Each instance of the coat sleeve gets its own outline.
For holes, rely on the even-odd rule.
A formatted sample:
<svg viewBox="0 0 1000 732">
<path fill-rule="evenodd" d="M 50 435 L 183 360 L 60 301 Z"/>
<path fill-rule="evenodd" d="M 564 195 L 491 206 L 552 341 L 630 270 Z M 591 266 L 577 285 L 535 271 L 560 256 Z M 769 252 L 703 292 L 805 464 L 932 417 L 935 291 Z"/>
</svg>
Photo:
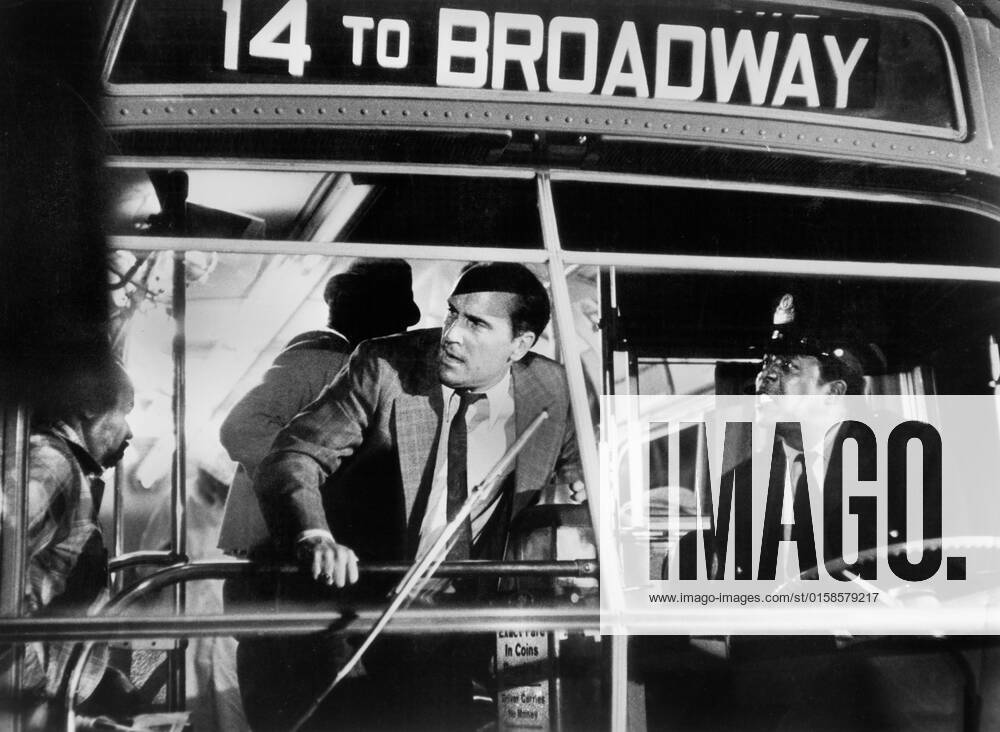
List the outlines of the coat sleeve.
<svg viewBox="0 0 1000 732">
<path fill-rule="evenodd" d="M 282 548 L 291 547 L 300 532 L 313 529 L 329 530 L 320 490 L 329 476 L 361 446 L 365 433 L 378 408 L 380 393 L 380 362 L 365 343 L 353 353 L 345 367 L 315 401 L 278 433 L 271 450 L 260 464 L 254 482 L 254 490 L 257 495 L 272 538 Z"/>
<path fill-rule="evenodd" d="M 568 405 L 565 418 L 565 427 L 559 453 L 557 457 L 553 473 L 553 482 L 558 484 L 582 481 L 584 477 L 577 439 L 575 431 L 572 408 Z"/>
<path fill-rule="evenodd" d="M 230 411 L 220 428 L 220 441 L 232 459 L 242 465 L 252 476 L 260 462 L 268 452 L 277 433 L 321 393 L 323 388 L 340 369 L 346 360 L 346 353 L 326 350 L 294 349 L 281 353 L 265 374 L 260 384 L 252 388 Z"/>
</svg>

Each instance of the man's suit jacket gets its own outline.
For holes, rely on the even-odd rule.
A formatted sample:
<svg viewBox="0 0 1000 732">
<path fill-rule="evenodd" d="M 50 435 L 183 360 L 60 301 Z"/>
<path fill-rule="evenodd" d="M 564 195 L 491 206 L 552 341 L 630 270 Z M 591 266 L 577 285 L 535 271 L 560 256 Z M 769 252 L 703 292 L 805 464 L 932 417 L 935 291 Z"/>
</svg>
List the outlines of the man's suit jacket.
<svg viewBox="0 0 1000 732">
<path fill-rule="evenodd" d="M 273 538 L 287 551 L 302 530 L 330 529 L 337 541 L 352 547 L 363 559 L 410 559 L 415 553 L 432 480 L 444 406 L 442 387 L 436 372 L 440 329 L 430 329 L 364 342 L 357 348 L 345 368 L 316 401 L 279 433 L 271 452 L 261 464 L 254 485 Z M 549 481 L 568 482 L 582 478 L 564 371 L 560 365 L 538 354 L 530 353 L 511 366 L 517 434 L 545 408 L 550 415 L 518 457 L 505 512 L 492 530 L 504 534 L 510 517 L 536 500 L 540 489 Z"/>
<path fill-rule="evenodd" d="M 318 397 L 345 364 L 352 348 L 342 336 L 328 330 L 303 332 L 288 343 L 262 378 L 230 411 L 220 428 L 220 441 L 232 460 L 240 464 L 230 487 L 217 545 L 225 551 L 241 554 L 267 543 L 268 532 L 252 487 L 252 476 L 261 460 L 266 456 L 277 433 L 299 412 Z"/>
</svg>

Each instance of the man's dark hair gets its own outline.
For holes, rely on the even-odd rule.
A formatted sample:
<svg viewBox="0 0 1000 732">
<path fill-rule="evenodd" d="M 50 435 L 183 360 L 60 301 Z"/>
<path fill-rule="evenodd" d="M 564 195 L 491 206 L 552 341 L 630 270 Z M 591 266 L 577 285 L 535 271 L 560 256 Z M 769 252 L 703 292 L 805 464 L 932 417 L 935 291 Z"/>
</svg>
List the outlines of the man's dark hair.
<svg viewBox="0 0 1000 732">
<path fill-rule="evenodd" d="M 51 374 L 51 386 L 35 406 L 33 419 L 37 422 L 52 422 L 69 419 L 83 414 L 98 414 L 108 412 L 115 407 L 121 394 L 133 389 L 131 381 L 122 364 L 108 352 L 88 352 L 67 360 L 56 366 Z"/>
<path fill-rule="evenodd" d="M 524 265 L 517 263 L 477 263 L 464 271 L 455 286 L 452 295 L 480 292 L 500 292 L 515 295 L 515 300 L 510 315 L 514 336 L 530 331 L 537 337 L 543 332 L 550 319 L 551 308 L 547 292 L 536 276 Z"/>
<path fill-rule="evenodd" d="M 837 380 L 843 380 L 846 385 L 846 395 L 860 395 L 864 393 L 865 387 L 864 375 L 860 367 L 860 362 L 854 363 L 857 359 L 852 356 L 851 360 L 841 359 L 831 355 L 823 355 L 816 357 L 819 363 L 820 377 L 825 384 Z"/>
</svg>

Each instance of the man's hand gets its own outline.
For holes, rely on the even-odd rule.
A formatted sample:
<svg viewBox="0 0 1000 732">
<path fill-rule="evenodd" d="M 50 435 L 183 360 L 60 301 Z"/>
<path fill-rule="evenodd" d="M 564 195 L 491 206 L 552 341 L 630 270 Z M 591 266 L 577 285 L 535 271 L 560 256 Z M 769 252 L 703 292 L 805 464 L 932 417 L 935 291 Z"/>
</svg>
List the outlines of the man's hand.
<svg viewBox="0 0 1000 732">
<path fill-rule="evenodd" d="M 540 504 L 581 504 L 587 500 L 586 488 L 583 481 L 576 481 L 572 483 L 559 483 L 550 486 L 548 490 L 543 492 Z"/>
<path fill-rule="evenodd" d="M 357 558 L 353 550 L 344 545 L 337 544 L 330 536 L 316 535 L 300 539 L 296 545 L 296 553 L 304 568 L 309 571 L 314 579 L 325 584 L 340 587 L 357 582 L 359 575 Z"/>
</svg>

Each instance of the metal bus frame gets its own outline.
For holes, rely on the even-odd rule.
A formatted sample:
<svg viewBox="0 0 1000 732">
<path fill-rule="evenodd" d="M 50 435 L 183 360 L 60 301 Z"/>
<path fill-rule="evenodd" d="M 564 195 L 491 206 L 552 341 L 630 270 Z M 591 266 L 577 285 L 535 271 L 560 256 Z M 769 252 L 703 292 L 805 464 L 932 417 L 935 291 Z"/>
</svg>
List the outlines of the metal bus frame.
<svg viewBox="0 0 1000 732">
<path fill-rule="evenodd" d="M 722 174 L 708 178 L 609 170 L 583 170 L 557 163 L 529 163 L 511 166 L 219 157 L 183 154 L 157 155 L 124 150 L 105 161 L 110 168 L 173 169 L 249 169 L 353 172 L 512 178 L 534 181 L 544 247 L 534 250 L 458 246 L 372 245 L 358 243 L 130 236 L 109 237 L 111 249 L 173 252 L 180 261 L 186 251 L 513 261 L 545 265 L 550 281 L 557 334 L 574 330 L 565 270 L 575 266 L 623 267 L 681 273 L 743 272 L 866 279 L 943 280 L 1000 284 L 1000 270 L 993 267 L 776 258 L 585 252 L 563 248 L 551 185 L 563 181 L 705 189 L 856 200 L 955 209 L 1000 222 L 1000 195 L 978 194 L 967 182 L 973 177 L 995 192 L 1000 186 L 1000 63 L 1000 7 L 992 0 L 982 2 L 984 17 L 970 18 L 960 5 L 940 0 L 904 0 L 870 4 L 828 0 L 811 4 L 818 10 L 858 11 L 927 21 L 929 12 L 946 28 L 931 24 L 946 48 L 958 122 L 952 130 L 792 111 L 695 103 L 613 100 L 557 95 L 371 87 L 264 85 L 113 85 L 107 80 L 135 0 L 122 0 L 113 16 L 105 46 L 103 123 L 110 134 L 257 129 L 281 130 L 302 128 L 343 131 L 496 132 L 533 136 L 556 134 L 611 144 L 636 144 L 654 152 L 659 145 L 705 146 L 762 155 L 786 154 L 806 165 L 822 160 L 917 171 L 955 181 L 951 192 L 882 186 L 863 189 L 784 182 L 756 182 Z M 175 591 L 175 617 L 157 618 L 18 619 L 4 621 L 1 640 L 163 638 L 242 633 L 307 633 L 328 628 L 337 618 L 331 613 L 281 613 L 262 620 L 241 616 L 184 617 L 182 589 Z M 2 457 L 4 516 L 14 516 L 0 535 L 0 613 L 16 619 L 21 614 L 27 425 L 23 409 L 4 412 Z M 606 619 L 589 612 L 504 609 L 476 614 L 455 629 L 469 632 L 514 627 L 529 629 L 603 629 L 611 632 L 611 729 L 628 728 L 627 636 L 613 633 L 616 602 L 613 596 Z M 185 564 L 185 489 L 182 469 L 176 471 L 172 494 L 172 552 L 146 552 L 115 559 L 115 571 L 139 564 L 166 565 L 169 576 L 183 578 L 193 564 Z M 559 337 L 560 355 L 566 368 L 577 435 L 591 435 L 583 370 L 573 338 Z M 175 310 L 175 464 L 184 467 L 183 309 Z M 599 459 L 597 443 L 579 440 L 593 527 L 600 527 Z M 410 610 L 398 620 L 399 632 L 431 632 L 441 618 L 426 610 Z M 762 620 L 749 613 L 723 619 L 709 612 L 699 619 L 700 630 L 744 625 L 751 633 Z M 616 588 L 614 546 L 600 546 L 604 587 Z M 116 501 L 113 541 L 120 552 L 122 512 Z M 788 6 L 776 0 L 756 0 L 764 11 Z M 183 686 L 183 664 L 174 673 L 175 695 Z M 689 620 L 677 615 L 678 632 L 689 633 Z M 174 290 L 183 304 L 183 280 Z M 213 567 L 220 577 L 232 569 Z"/>
</svg>

